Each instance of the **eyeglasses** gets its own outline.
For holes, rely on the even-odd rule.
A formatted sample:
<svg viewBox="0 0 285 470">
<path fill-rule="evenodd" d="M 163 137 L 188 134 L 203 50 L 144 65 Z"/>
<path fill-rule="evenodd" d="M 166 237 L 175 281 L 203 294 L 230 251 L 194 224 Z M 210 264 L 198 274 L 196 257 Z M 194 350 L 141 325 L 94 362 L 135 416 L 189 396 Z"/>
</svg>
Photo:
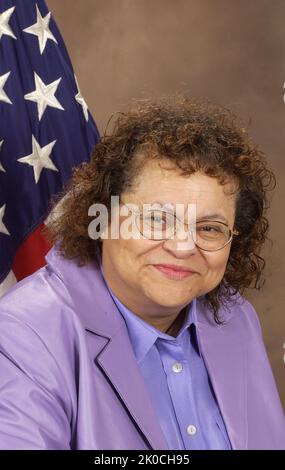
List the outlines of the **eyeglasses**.
<svg viewBox="0 0 285 470">
<path fill-rule="evenodd" d="M 232 241 L 234 235 L 238 235 L 239 233 L 236 229 L 231 230 L 225 223 L 218 221 L 206 220 L 202 220 L 191 226 L 181 221 L 174 213 L 161 210 L 155 210 L 154 209 L 137 212 L 132 211 L 135 217 L 136 226 L 143 237 L 152 240 L 164 240 L 172 238 L 177 233 L 177 228 L 186 225 L 196 246 L 205 251 L 219 251 Z"/>
</svg>

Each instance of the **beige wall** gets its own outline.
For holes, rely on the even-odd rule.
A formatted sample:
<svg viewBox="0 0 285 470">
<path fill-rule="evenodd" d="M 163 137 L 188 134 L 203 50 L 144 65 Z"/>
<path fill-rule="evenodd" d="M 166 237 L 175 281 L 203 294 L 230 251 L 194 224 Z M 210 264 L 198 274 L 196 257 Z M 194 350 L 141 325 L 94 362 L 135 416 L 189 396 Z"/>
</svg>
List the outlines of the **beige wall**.
<svg viewBox="0 0 285 470">
<path fill-rule="evenodd" d="M 285 0 L 51 0 L 47 0 L 67 45 L 83 93 L 101 131 L 104 127 L 110 114 L 118 110 L 135 98 L 154 97 L 179 90 L 198 96 L 206 96 L 219 103 L 231 106 L 236 112 L 251 121 L 251 132 L 255 140 L 268 155 L 272 166 L 277 175 L 278 183 L 270 212 L 271 236 L 274 242 L 273 248 L 268 247 L 266 252 L 268 280 L 264 288 L 259 292 L 250 291 L 246 295 L 253 303 L 261 318 L 265 341 L 282 399 L 285 406 L 285 365 L 283 357 L 285 353 L 285 266 L 284 206 L 285 184 L 284 146 L 285 140 L 285 105 L 283 101 L 283 85 L 285 78 L 285 39 L 284 32 Z"/>
</svg>

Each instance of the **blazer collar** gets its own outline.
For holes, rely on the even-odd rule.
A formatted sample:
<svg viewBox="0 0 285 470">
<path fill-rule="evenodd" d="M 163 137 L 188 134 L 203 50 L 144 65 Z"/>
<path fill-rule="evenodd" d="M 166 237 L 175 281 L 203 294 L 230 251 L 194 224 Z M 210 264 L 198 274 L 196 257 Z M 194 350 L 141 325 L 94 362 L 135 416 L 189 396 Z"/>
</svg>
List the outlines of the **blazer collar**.
<svg viewBox="0 0 285 470">
<path fill-rule="evenodd" d="M 108 377 L 152 448 L 159 450 L 170 449 L 162 432 L 134 355 L 125 322 L 110 294 L 99 267 L 95 262 L 91 262 L 84 266 L 80 267 L 73 261 L 66 260 L 60 256 L 55 245 L 49 252 L 46 257 L 49 269 L 56 273 L 63 283 L 65 287 L 68 300 L 79 317 L 85 329 L 93 336 L 89 340 L 93 346 L 94 359 Z M 224 320 L 224 325 L 218 325 L 213 321 L 211 311 L 203 304 L 204 296 L 197 298 L 196 306 L 197 322 L 197 334 L 200 350 L 203 356 L 208 372 L 232 445 L 233 449 L 245 449 L 247 440 L 246 429 L 246 341 L 239 325 L 238 316 L 242 313 L 238 304 L 243 298 L 238 294 L 235 299 L 235 304 L 221 309 L 221 315 Z M 105 338 L 98 349 L 97 336 Z M 130 382 L 125 380 L 126 375 L 131 378 L 131 388 Z"/>
</svg>

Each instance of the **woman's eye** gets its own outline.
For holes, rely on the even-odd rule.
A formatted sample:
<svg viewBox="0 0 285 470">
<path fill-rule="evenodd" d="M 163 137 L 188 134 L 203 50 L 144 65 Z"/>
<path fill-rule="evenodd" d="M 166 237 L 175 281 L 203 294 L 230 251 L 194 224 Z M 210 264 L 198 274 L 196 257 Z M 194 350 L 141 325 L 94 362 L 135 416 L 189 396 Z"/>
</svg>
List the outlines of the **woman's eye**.
<svg viewBox="0 0 285 470">
<path fill-rule="evenodd" d="M 219 227 L 213 226 L 205 225 L 201 227 L 200 227 L 203 231 L 212 232 L 219 232 L 221 231 Z M 198 228 L 199 230 L 199 227 L 197 227 Z"/>
<path fill-rule="evenodd" d="M 144 218 L 145 222 L 152 225 L 160 226 L 164 227 L 168 226 L 173 225 L 173 217 L 171 217 L 167 214 L 159 214 L 161 213 L 155 214 L 157 213 L 150 213 L 152 214 L 147 214 Z"/>
<path fill-rule="evenodd" d="M 159 223 L 163 222 L 164 224 L 166 221 L 166 217 L 162 216 L 164 215 L 157 214 L 159 215 L 153 214 L 152 214 L 147 217 L 147 220 L 152 222 Z"/>
<path fill-rule="evenodd" d="M 150 215 L 151 216 L 147 216 L 146 219 L 147 221 L 152 222 L 161 222 L 162 220 L 162 218 L 158 216 Z"/>
</svg>

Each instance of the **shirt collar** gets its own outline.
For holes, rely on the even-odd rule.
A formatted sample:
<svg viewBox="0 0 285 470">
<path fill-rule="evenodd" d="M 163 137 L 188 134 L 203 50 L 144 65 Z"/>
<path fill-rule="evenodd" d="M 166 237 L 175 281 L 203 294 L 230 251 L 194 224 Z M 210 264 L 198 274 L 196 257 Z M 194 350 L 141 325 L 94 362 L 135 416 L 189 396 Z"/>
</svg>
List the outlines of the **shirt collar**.
<svg viewBox="0 0 285 470">
<path fill-rule="evenodd" d="M 196 310 L 196 299 L 194 298 L 187 308 L 183 324 L 176 338 L 174 337 L 162 332 L 143 320 L 123 304 L 110 288 L 106 282 L 109 291 L 119 311 L 125 320 L 130 338 L 134 351 L 138 363 L 142 361 L 150 349 L 158 339 L 170 341 L 179 341 L 187 329 L 193 324 L 195 327 L 197 323 Z M 102 265 L 100 267 L 102 275 L 104 276 Z M 197 347 L 199 353 L 199 344 L 197 340 Z"/>
</svg>

